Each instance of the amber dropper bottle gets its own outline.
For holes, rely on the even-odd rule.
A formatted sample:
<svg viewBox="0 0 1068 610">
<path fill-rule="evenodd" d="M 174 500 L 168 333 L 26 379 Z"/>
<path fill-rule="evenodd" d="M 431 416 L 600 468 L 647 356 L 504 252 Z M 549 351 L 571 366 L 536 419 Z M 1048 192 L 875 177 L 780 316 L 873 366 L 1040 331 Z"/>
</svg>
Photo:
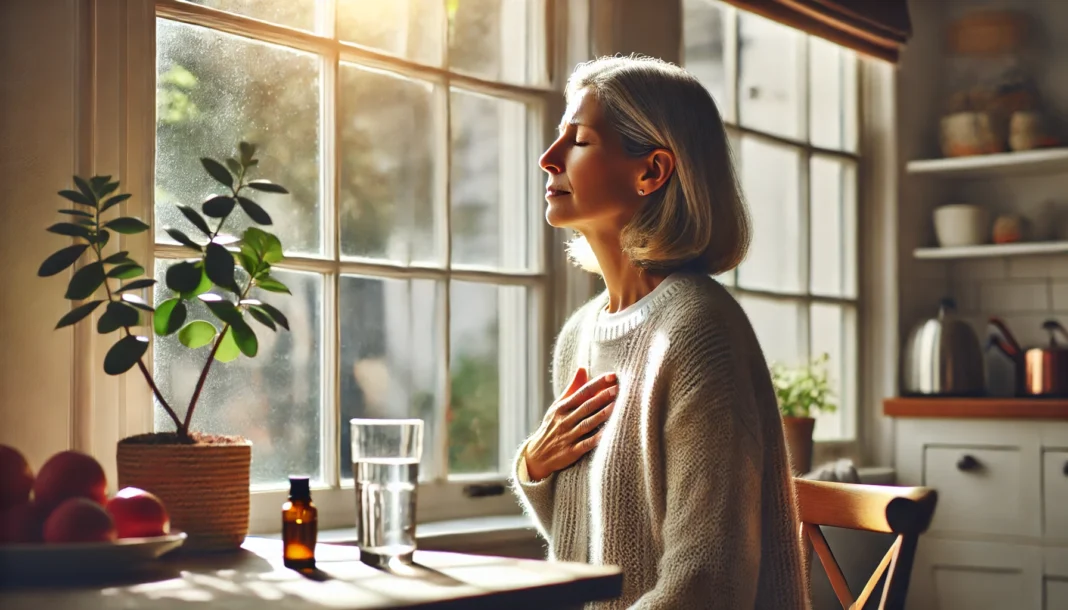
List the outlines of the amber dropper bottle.
<svg viewBox="0 0 1068 610">
<path fill-rule="evenodd" d="M 282 530 L 284 553 L 284 566 L 295 569 L 315 569 L 315 559 L 314 554 L 317 537 L 317 508 L 312 504 L 308 477 L 291 476 L 289 497 L 282 507 Z"/>
</svg>

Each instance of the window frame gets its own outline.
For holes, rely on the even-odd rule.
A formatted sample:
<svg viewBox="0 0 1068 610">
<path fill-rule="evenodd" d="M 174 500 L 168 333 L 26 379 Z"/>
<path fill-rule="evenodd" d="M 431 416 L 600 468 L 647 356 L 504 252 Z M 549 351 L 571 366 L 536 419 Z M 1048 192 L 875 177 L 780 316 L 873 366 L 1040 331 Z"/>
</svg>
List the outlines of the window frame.
<svg viewBox="0 0 1068 610">
<path fill-rule="evenodd" d="M 840 379 L 844 391 L 837 396 L 843 436 L 814 440 L 813 464 L 846 456 L 860 460 L 859 440 L 863 432 L 864 414 L 861 398 L 868 395 L 862 371 L 867 360 L 861 338 L 866 335 L 865 288 L 861 277 L 865 255 L 859 237 L 866 220 L 862 203 L 866 190 L 864 171 L 868 143 L 864 98 L 866 72 L 863 58 L 858 55 L 853 65 L 855 87 L 856 117 L 852 150 L 829 148 L 812 144 L 810 107 L 812 95 L 810 77 L 811 61 L 810 46 L 813 36 L 799 30 L 797 53 L 803 60 L 797 77 L 804 89 L 798 112 L 803 127 L 797 137 L 789 137 L 742 125 L 740 94 L 740 16 L 745 11 L 721 0 L 703 0 L 708 4 L 716 4 L 723 13 L 723 38 L 725 99 L 721 114 L 737 163 L 741 139 L 748 138 L 799 152 L 799 218 L 800 222 L 799 259 L 801 289 L 795 292 L 747 288 L 738 285 L 739 268 L 730 271 L 724 285 L 736 298 L 749 296 L 772 301 L 796 304 L 802 308 L 799 342 L 811 356 L 811 306 L 822 304 L 835 306 L 845 313 L 852 309 L 852 337 L 845 336 L 843 350 L 851 345 L 853 379 Z M 811 162 L 814 156 L 847 161 L 853 165 L 854 178 L 851 190 L 855 208 L 851 221 L 853 234 L 857 237 L 850 266 L 853 274 L 854 297 L 814 294 L 811 287 Z M 686 43 L 684 35 L 680 40 L 680 63 L 685 67 Z"/>
<path fill-rule="evenodd" d="M 541 222 L 528 222 L 528 236 L 536 246 L 529 251 L 529 270 L 495 269 L 450 264 L 451 232 L 447 218 L 453 207 L 445 184 L 445 221 L 437 230 L 445 246 L 441 265 L 401 264 L 372 259 L 341 257 L 337 219 L 338 213 L 336 123 L 337 75 L 342 61 L 431 82 L 446 99 L 454 86 L 498 99 L 515 100 L 528 105 L 524 128 L 530 162 L 553 137 L 552 127 L 563 106 L 560 62 L 565 60 L 572 32 L 567 30 L 567 4 L 558 0 L 545 0 L 544 40 L 531 43 L 528 52 L 545 78 L 541 85 L 514 85 L 454 72 L 448 68 L 448 38 L 444 35 L 441 67 L 430 66 L 335 39 L 333 35 L 313 33 L 176 0 L 158 0 L 136 17 L 151 32 L 140 40 L 151 59 L 138 72 L 149 81 L 136 105 L 148 113 L 151 125 L 141 143 L 155 159 L 155 24 L 158 17 L 316 54 L 320 64 L 320 133 L 333 135 L 319 144 L 323 160 L 320 177 L 324 194 L 320 205 L 334 214 L 323 213 L 323 256 L 292 256 L 276 266 L 281 269 L 321 273 L 325 280 L 322 306 L 324 341 L 322 414 L 323 474 L 326 485 L 313 489 L 322 528 L 352 527 L 354 489 L 340 480 L 340 452 L 329 451 L 331 446 L 340 448 L 340 400 L 338 283 L 343 273 L 369 277 L 426 278 L 442 282 L 447 293 L 450 280 L 473 281 L 495 286 L 516 285 L 529 288 L 528 299 L 536 308 L 528 312 L 528 324 L 510 333 L 504 331 L 516 326 L 503 310 L 499 322 L 502 337 L 499 346 L 502 378 L 508 368 L 504 355 L 522 353 L 527 371 L 519 391 L 502 388 L 502 394 L 524 403 L 519 413 L 502 399 L 500 414 L 500 472 L 480 475 L 437 476 L 420 484 L 417 513 L 421 522 L 518 513 L 522 510 L 505 488 L 513 452 L 541 417 L 551 384 L 548 374 L 548 358 L 554 336 L 575 298 L 565 298 L 575 281 L 558 231 Z M 288 492 L 280 486 L 251 488 L 251 533 L 278 532 L 278 511 Z M 137 250 L 153 267 L 156 260 L 189 257 L 181 246 L 157 243 L 151 234 Z M 125 410 L 134 430 L 151 430 L 154 402 L 146 391 Z M 501 483 L 506 493 L 474 499 L 466 496 L 463 488 L 470 483 Z M 450 359 L 448 297 L 439 318 L 443 334 L 442 359 Z M 128 210 L 154 222 L 154 201 L 143 197 Z M 154 181 L 154 163 L 149 160 L 141 170 L 142 192 L 151 194 Z M 449 127 L 434 152 L 451 159 Z M 528 163 L 529 184 L 538 184 L 541 176 L 535 163 Z M 447 442 L 436 442 L 435 454 L 447 461 Z M 525 188 L 521 197 L 533 204 L 537 189 Z M 442 390 L 447 401 L 450 376 L 446 373 Z M 445 163 L 443 180 L 448 180 L 450 163 Z M 450 123 L 447 100 L 444 121 Z M 443 408 L 438 419 L 444 424 Z"/>
</svg>

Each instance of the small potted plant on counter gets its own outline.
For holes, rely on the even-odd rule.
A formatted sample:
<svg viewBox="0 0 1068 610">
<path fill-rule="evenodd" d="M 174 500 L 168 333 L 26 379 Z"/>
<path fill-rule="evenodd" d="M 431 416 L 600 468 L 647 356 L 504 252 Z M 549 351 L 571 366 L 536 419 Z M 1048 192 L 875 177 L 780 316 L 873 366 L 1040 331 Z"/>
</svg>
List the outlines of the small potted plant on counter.
<svg viewBox="0 0 1068 610">
<path fill-rule="evenodd" d="M 242 141 L 237 154 L 221 163 L 208 157 L 200 160 L 206 172 L 223 187 L 223 193 L 206 199 L 199 208 L 178 207 L 199 233 L 193 237 L 169 227 L 167 233 L 190 251 L 190 259 L 169 266 L 164 279 L 169 297 L 154 307 L 136 294 L 157 284 L 126 251 L 105 250 L 113 233 L 138 234 L 151 228 L 139 218 L 119 215 L 120 204 L 129 198 L 109 176 L 73 177 L 77 190 L 62 190 L 58 194 L 74 205 L 60 211 L 69 218 L 48 228 L 50 232 L 73 238 L 75 242 L 49 256 L 40 267 L 38 276 L 54 276 L 82 261 L 70 277 L 64 298 L 80 303 L 58 321 L 56 329 L 74 325 L 100 310 L 95 329 L 102 335 L 117 333 L 117 340 L 107 352 L 102 367 L 108 375 L 120 375 L 137 366 L 174 429 L 122 438 L 117 447 L 118 486 L 142 488 L 159 496 L 169 509 L 173 526 L 189 535 L 184 548 L 195 550 L 236 550 L 243 542 L 248 530 L 251 443 L 242 437 L 203 434 L 192 428 L 193 416 L 213 363 L 256 357 L 259 343 L 248 317 L 273 331 L 289 328 L 288 320 L 279 309 L 251 297 L 252 289 L 289 294 L 288 288 L 271 275 L 272 264 L 283 260 L 282 246 L 277 236 L 256 227 L 248 227 L 239 239 L 226 233 L 227 222 L 245 216 L 257 225 L 271 225 L 270 215 L 250 197 L 253 192 L 287 193 L 285 188 L 269 181 L 248 179 L 258 163 L 255 146 Z M 205 359 L 187 408 L 181 415 L 161 392 L 143 359 L 151 342 L 140 330 L 149 315 L 153 331 L 161 337 L 176 333 L 181 345 L 204 354 Z M 186 321 L 191 304 L 203 302 L 213 319 Z"/>
<path fill-rule="evenodd" d="M 771 367 L 772 379 L 783 421 L 791 468 L 795 477 L 807 473 L 811 468 L 813 442 L 814 414 L 821 412 L 834 412 L 837 407 L 831 400 L 833 394 L 826 369 L 829 356 L 825 353 L 802 366 L 790 367 L 775 362 Z"/>
</svg>

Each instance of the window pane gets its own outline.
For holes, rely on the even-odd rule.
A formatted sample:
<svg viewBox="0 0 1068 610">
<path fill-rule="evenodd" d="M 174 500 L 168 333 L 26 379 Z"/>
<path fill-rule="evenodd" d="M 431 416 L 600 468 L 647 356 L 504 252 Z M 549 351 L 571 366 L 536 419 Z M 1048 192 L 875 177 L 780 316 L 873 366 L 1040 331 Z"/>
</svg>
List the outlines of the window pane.
<svg viewBox="0 0 1068 610">
<path fill-rule="evenodd" d="M 542 69 L 536 69 L 529 54 L 536 51 L 543 52 L 546 38 L 543 19 L 546 13 L 544 0 L 451 0 L 447 2 L 449 41 L 449 64 L 452 69 L 485 79 L 523 84 L 543 81 Z"/>
<path fill-rule="evenodd" d="M 320 479 L 321 423 L 323 277 L 317 274 L 273 270 L 272 274 L 288 286 L 293 296 L 254 290 L 252 297 L 274 305 L 287 316 L 291 331 L 274 332 L 246 317 L 258 337 L 259 351 L 254 360 L 242 356 L 228 363 L 213 362 L 191 423 L 194 430 L 206 433 L 239 435 L 249 439 L 253 446 L 251 478 L 253 484 L 284 485 L 288 476 L 298 474 Z M 154 377 L 161 391 L 180 416 L 184 415 L 211 347 L 207 345 L 193 351 L 181 345 L 175 335 L 154 338 Z M 173 261 L 156 259 L 155 274 L 162 287 L 155 292 L 156 305 L 173 295 L 163 287 L 166 269 Z M 220 322 L 196 299 L 190 305 L 187 321 L 206 320 L 221 328 Z M 155 429 L 173 431 L 173 423 L 158 404 L 155 410 Z M 231 299 L 232 294 L 219 291 Z"/>
<path fill-rule="evenodd" d="M 322 248 L 319 167 L 319 86 L 318 59 L 311 55 L 203 28 L 161 19 L 157 21 L 157 145 L 155 199 L 157 242 L 174 243 L 163 229 L 173 226 L 194 237 L 198 231 L 183 217 L 176 204 L 198 207 L 209 195 L 222 193 L 224 188 L 207 175 L 198 159 L 204 157 L 220 158 L 233 155 L 241 139 L 258 144 L 260 161 L 254 177 L 266 177 L 287 187 L 291 195 L 255 193 L 255 198 L 272 216 L 274 227 L 287 252 L 319 254 Z M 239 235 L 249 223 L 244 215 L 233 214 L 223 232 Z"/>
<path fill-rule="evenodd" d="M 449 428 L 449 470 L 452 474 L 497 472 L 499 461 L 499 406 L 501 402 L 500 371 L 500 313 L 503 303 L 517 291 L 523 292 L 522 288 L 498 286 L 489 284 L 454 281 L 451 286 L 450 299 L 450 338 L 451 398 L 448 416 Z"/>
<path fill-rule="evenodd" d="M 772 143 L 755 137 L 743 136 L 741 140 L 740 171 L 743 188 L 749 206 L 753 228 L 753 238 L 746 260 L 739 266 L 738 283 L 740 287 L 781 292 L 800 292 L 802 288 L 802 268 L 800 224 L 800 150 Z"/>
<path fill-rule="evenodd" d="M 728 12 L 725 6 L 714 0 L 683 0 L 683 10 L 684 64 L 687 71 L 694 75 L 709 91 L 715 100 L 722 117 L 731 120 L 733 111 L 727 95 L 728 90 L 724 39 Z"/>
<path fill-rule="evenodd" d="M 857 372 L 856 336 L 857 330 L 854 308 L 830 304 L 812 303 L 810 307 L 810 328 L 811 346 L 810 357 L 814 358 L 825 353 L 829 356 L 827 367 L 834 395 L 832 399 L 838 407 L 834 413 L 822 413 L 816 416 L 815 439 L 834 439 L 851 438 L 854 434 L 852 421 L 855 410 L 855 383 Z"/>
<path fill-rule="evenodd" d="M 184 0 L 192 3 L 285 26 L 312 31 L 315 27 L 316 13 L 316 0 Z"/>
<path fill-rule="evenodd" d="M 739 16 L 739 84 L 738 88 L 740 121 L 743 125 L 787 137 L 803 138 L 803 90 L 800 76 L 803 55 L 799 52 L 803 34 L 788 27 L 749 13 L 741 12 Z"/>
<path fill-rule="evenodd" d="M 797 302 L 771 299 L 751 295 L 741 294 L 737 299 L 745 311 L 757 336 L 765 358 L 769 365 L 775 361 L 790 366 L 798 364 L 804 357 L 802 338 L 802 313 L 801 304 Z"/>
<path fill-rule="evenodd" d="M 451 200 L 452 262 L 457 264 L 512 268 L 525 267 L 527 262 L 527 219 L 531 216 L 525 186 L 530 171 L 526 164 L 526 107 L 522 103 L 488 97 L 453 88 L 451 95 Z"/>
<path fill-rule="evenodd" d="M 441 65 L 442 38 L 445 3 L 439 0 L 337 0 L 337 36 L 342 40 L 370 47 L 412 60 L 433 65 Z"/>
<path fill-rule="evenodd" d="M 811 258 L 810 289 L 813 293 L 831 296 L 854 297 L 856 293 L 856 204 L 855 163 L 817 155 L 812 157 L 810 164 L 810 254 Z"/>
<path fill-rule="evenodd" d="M 809 94 L 810 140 L 814 145 L 827 148 L 855 151 L 857 136 L 857 69 L 855 53 L 818 37 L 809 37 Z"/>
<path fill-rule="evenodd" d="M 435 148 L 439 127 L 434 110 L 434 92 L 431 84 L 342 63 L 340 70 L 339 128 L 341 137 L 340 148 L 341 250 L 343 255 L 382 258 L 405 263 L 415 260 L 440 261 L 436 217 L 440 212 L 436 167 L 443 165 Z"/>
<path fill-rule="evenodd" d="M 339 283 L 340 329 L 341 470 L 343 478 L 352 478 L 349 420 L 354 417 L 377 418 L 420 418 L 424 420 L 424 464 L 434 460 L 435 417 L 441 396 L 439 389 L 444 373 L 440 355 L 443 337 L 437 313 L 443 306 L 438 282 L 428 279 L 393 279 L 352 276 L 342 276 Z M 431 475 L 431 468 L 421 468 L 421 476 Z"/>
</svg>

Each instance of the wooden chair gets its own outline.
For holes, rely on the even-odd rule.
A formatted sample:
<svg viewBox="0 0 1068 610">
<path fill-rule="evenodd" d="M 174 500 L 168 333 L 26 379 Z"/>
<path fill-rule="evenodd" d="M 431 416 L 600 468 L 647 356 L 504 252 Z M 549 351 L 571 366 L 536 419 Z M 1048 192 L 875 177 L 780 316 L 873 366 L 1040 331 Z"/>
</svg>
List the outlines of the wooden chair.
<svg viewBox="0 0 1068 610">
<path fill-rule="evenodd" d="M 843 608 L 847 610 L 858 610 L 864 607 L 885 572 L 886 578 L 879 607 L 883 610 L 903 610 L 919 534 L 927 530 L 937 502 L 937 491 L 924 487 L 902 487 L 838 483 L 795 479 L 800 512 L 802 540 L 808 539 L 814 549 Z M 829 526 L 875 532 L 896 534 L 895 540 L 859 595 L 854 598 L 819 526 Z"/>
</svg>

